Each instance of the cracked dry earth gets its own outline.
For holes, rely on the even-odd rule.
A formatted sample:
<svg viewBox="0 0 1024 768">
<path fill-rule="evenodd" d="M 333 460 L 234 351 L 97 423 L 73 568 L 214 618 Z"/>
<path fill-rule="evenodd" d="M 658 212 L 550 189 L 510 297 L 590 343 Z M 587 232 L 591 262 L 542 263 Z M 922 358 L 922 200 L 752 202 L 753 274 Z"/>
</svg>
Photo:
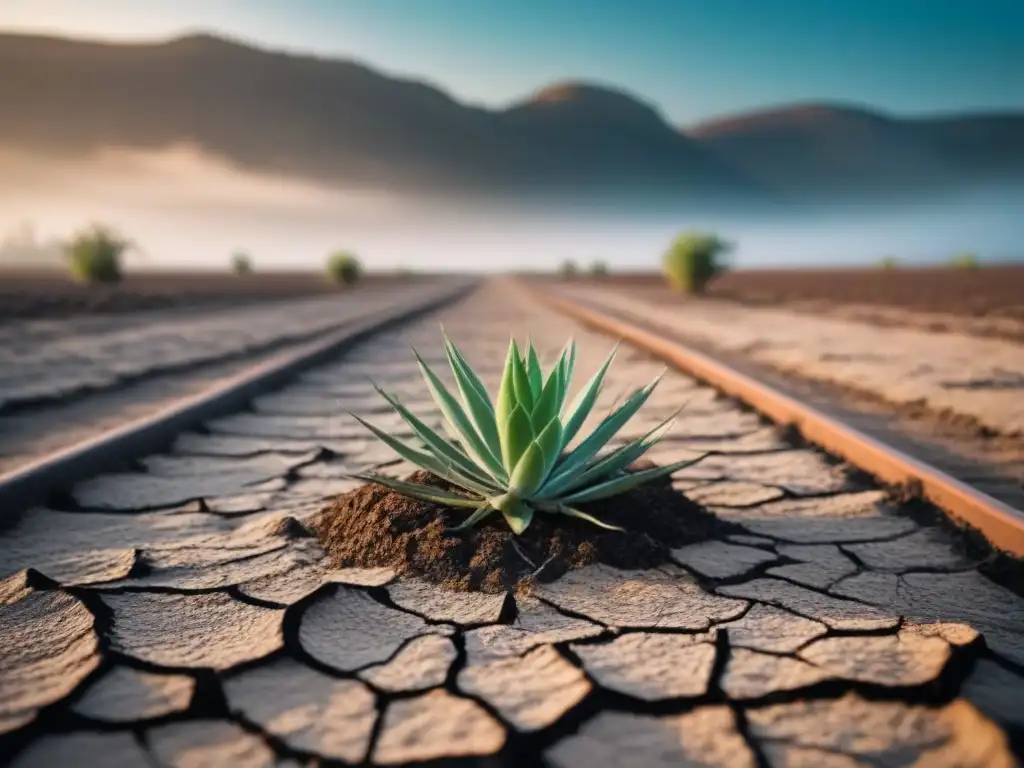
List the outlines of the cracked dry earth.
<svg viewBox="0 0 1024 768">
<path fill-rule="evenodd" d="M 196 308 L 138 312 L 127 315 L 82 315 L 58 319 L 0 322 L 0 474 L 140 417 L 148 416 L 181 399 L 198 394 L 259 363 L 382 310 L 409 305 L 452 281 L 425 280 L 406 284 L 366 285 L 326 297 L 260 303 L 240 308 Z"/>
<path fill-rule="evenodd" d="M 834 383 L 879 396 L 889 403 L 904 405 L 920 403 L 937 413 L 947 412 L 969 418 L 995 433 L 1012 436 L 1024 434 L 1024 348 L 1018 343 L 1000 339 L 983 339 L 954 330 L 940 332 L 913 328 L 885 328 L 839 318 L 803 315 L 783 308 L 755 308 L 713 301 L 684 302 L 673 299 L 667 289 L 646 295 L 587 286 L 564 289 L 569 293 L 662 329 L 682 331 L 686 337 L 808 379 Z"/>
<path fill-rule="evenodd" d="M 248 766 L 457 764 L 579 767 L 630 766 L 996 767 L 1018 765 L 1024 731 L 1024 599 L 985 577 L 946 529 L 889 501 L 884 493 L 818 452 L 788 444 L 771 425 L 682 375 L 670 373 L 623 437 L 639 433 L 684 402 L 688 406 L 672 435 L 650 457 L 659 462 L 704 456 L 675 477 L 675 485 L 746 532 L 673 551 L 674 565 L 640 573 L 589 565 L 525 595 L 454 593 L 384 569 L 331 569 L 306 525 L 329 498 L 354 486 L 343 474 L 392 462 L 388 449 L 370 442 L 344 411 L 366 413 L 398 434 L 402 426 L 382 410 L 365 376 L 375 376 L 420 413 L 429 413 L 407 343 L 440 361 L 438 320 L 493 383 L 512 328 L 554 353 L 573 332 L 581 344 L 580 372 L 596 367 L 609 345 L 500 284 L 490 284 L 456 306 L 361 345 L 346 357 L 306 373 L 284 390 L 255 399 L 251 410 L 211 422 L 205 431 L 181 435 L 168 453 L 144 458 L 130 471 L 95 477 L 43 508 L 27 510 L 0 534 L 0 753 L 11 766 Z M 612 370 L 602 407 L 661 368 L 658 363 L 625 350 Z M 401 476 L 410 468 L 394 463 L 385 469 Z"/>
<path fill-rule="evenodd" d="M 212 362 L 264 349 L 272 345 L 306 339 L 352 320 L 353 301 L 360 304 L 390 299 L 389 294 L 411 293 L 420 286 L 373 287 L 352 293 L 283 302 L 270 302 L 258 307 L 197 309 L 138 312 L 129 316 L 75 316 L 63 319 L 13 321 L 0 326 L 0 413 L 33 404 L 46 404 L 90 392 L 116 387 L 138 378 Z"/>
</svg>

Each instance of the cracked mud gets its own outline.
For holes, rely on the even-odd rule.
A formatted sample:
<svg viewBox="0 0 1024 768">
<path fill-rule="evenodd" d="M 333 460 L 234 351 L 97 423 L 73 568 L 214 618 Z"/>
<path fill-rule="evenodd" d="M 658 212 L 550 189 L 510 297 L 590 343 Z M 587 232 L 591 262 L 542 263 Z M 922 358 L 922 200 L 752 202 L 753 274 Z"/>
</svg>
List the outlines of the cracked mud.
<svg viewBox="0 0 1024 768">
<path fill-rule="evenodd" d="M 990 580 L 942 528 L 927 526 L 883 492 L 812 450 L 787 444 L 781 433 L 681 374 L 669 374 L 633 427 L 638 432 L 687 401 L 678 430 L 649 456 L 657 463 L 708 453 L 674 481 L 734 526 L 704 541 L 673 546 L 657 568 L 620 569 L 593 563 L 523 592 L 458 592 L 386 567 L 335 566 L 311 536 L 311 522 L 330 499 L 348 490 L 343 474 L 357 470 L 403 471 L 338 414 L 373 406 L 367 371 L 399 391 L 415 391 L 417 372 L 406 351 L 409 342 L 438 362 L 439 318 L 472 360 L 501 359 L 512 326 L 551 352 L 575 333 L 584 370 L 598 363 L 610 344 L 512 294 L 497 296 L 490 287 L 435 317 L 381 335 L 257 402 L 256 407 L 179 438 L 166 455 L 141 458 L 135 470 L 93 478 L 50 507 L 21 511 L 0 535 L 0 756 L 13 766 L 250 766 L 460 764 L 583 767 L 702 765 L 726 768 L 895 765 L 1010 768 L 1024 752 L 1024 598 Z M 628 385 L 648 380 L 661 366 L 638 355 L 613 367 L 599 410 Z"/>
</svg>

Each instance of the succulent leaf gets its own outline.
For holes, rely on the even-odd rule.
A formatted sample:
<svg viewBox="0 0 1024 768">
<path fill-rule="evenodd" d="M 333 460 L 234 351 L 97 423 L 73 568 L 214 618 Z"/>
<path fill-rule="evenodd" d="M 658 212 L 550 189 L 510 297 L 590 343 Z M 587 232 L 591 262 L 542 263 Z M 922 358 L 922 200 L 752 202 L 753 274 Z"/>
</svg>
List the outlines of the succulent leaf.
<svg viewBox="0 0 1024 768">
<path fill-rule="evenodd" d="M 435 401 L 445 418 L 453 434 L 462 444 L 468 453 L 489 469 L 489 474 L 496 478 L 502 478 L 504 471 L 498 457 L 492 454 L 475 429 L 459 403 L 448 391 L 446 387 L 420 356 L 414 351 L 421 372 Z"/>
<path fill-rule="evenodd" d="M 604 419 L 599 426 L 556 465 L 559 472 L 575 471 L 589 461 L 640 408 L 646 401 L 661 379 L 660 376 L 645 387 L 636 391 Z"/>
<path fill-rule="evenodd" d="M 425 501 L 461 508 L 476 508 L 480 506 L 481 500 L 458 495 L 430 486 L 404 482 L 395 478 L 369 473 L 356 473 L 351 477 L 369 482 L 379 484 L 403 495 Z"/>
<path fill-rule="evenodd" d="M 368 429 L 379 439 L 391 448 L 401 457 L 464 489 L 485 495 L 491 492 L 488 487 L 458 472 L 451 464 L 447 464 L 429 453 L 422 452 L 407 445 L 359 417 L 352 414 L 362 425 Z"/>
<path fill-rule="evenodd" d="M 544 479 L 546 468 L 546 460 L 543 450 L 537 441 L 532 441 L 519 460 L 510 478 L 509 491 L 522 498 L 528 498 L 537 491 Z"/>
<path fill-rule="evenodd" d="M 532 391 L 525 363 L 522 357 L 518 356 L 512 360 L 512 368 L 515 396 L 517 401 L 528 413 L 532 410 L 533 402 L 533 398 Z"/>
<path fill-rule="evenodd" d="M 487 407 L 494 414 L 494 409 L 490 400 L 490 396 L 485 386 L 455 344 L 445 336 L 444 340 L 446 348 L 446 352 L 457 360 L 464 374 Z"/>
<path fill-rule="evenodd" d="M 568 382 L 572 381 L 572 374 L 575 373 L 575 352 L 577 352 L 577 348 L 574 341 L 569 341 L 569 356 L 565 366 L 565 386 L 568 387 Z"/>
<path fill-rule="evenodd" d="M 561 357 L 555 367 L 550 374 L 549 379 L 554 379 L 556 383 L 556 400 L 557 404 L 554 416 L 559 417 L 561 413 L 567 393 L 567 384 L 565 376 L 566 365 Z"/>
<path fill-rule="evenodd" d="M 606 523 L 591 515 L 580 510 L 563 504 L 558 507 L 558 512 L 565 515 L 585 520 L 604 529 L 616 531 L 623 531 L 623 528 Z"/>
<path fill-rule="evenodd" d="M 527 351 L 526 364 L 531 393 L 534 401 L 539 398 L 543 384 L 543 377 L 540 362 L 534 345 L 529 341 Z"/>
<path fill-rule="evenodd" d="M 486 392 L 482 395 L 462 364 L 453 352 L 450 344 L 446 344 L 446 350 L 451 368 L 458 388 L 471 421 L 490 455 L 496 458 L 500 456 L 500 444 L 495 419 L 494 411 L 486 396 Z"/>
<path fill-rule="evenodd" d="M 598 500 L 617 495 L 638 486 L 673 473 L 699 460 L 699 458 L 681 461 L 662 467 L 624 474 L 593 486 L 562 497 L 561 502 L 565 504 L 575 504 Z"/>
<path fill-rule="evenodd" d="M 545 482 L 563 447 L 563 428 L 558 418 L 552 418 L 548 424 L 537 437 L 536 441 L 544 453 L 545 459 L 544 479 Z"/>
<path fill-rule="evenodd" d="M 617 343 L 602 366 L 587 383 L 571 404 L 563 419 L 565 440 L 566 444 L 570 443 L 584 423 L 592 408 L 598 395 L 605 375 L 615 357 L 618 347 Z"/>
<path fill-rule="evenodd" d="M 514 336 L 511 340 L 504 367 L 503 374 L 495 406 L 495 421 L 500 436 L 507 423 L 512 412 L 518 403 L 515 394 L 513 360 L 518 357 L 518 350 Z"/>
<path fill-rule="evenodd" d="M 495 480 L 477 466 L 465 453 L 431 429 L 394 398 L 374 383 L 374 388 L 410 426 L 423 443 L 425 447 L 439 459 L 443 461 L 449 461 L 461 472 L 484 485 L 494 484 Z"/>
<path fill-rule="evenodd" d="M 488 501 L 481 505 L 464 521 L 451 530 L 459 531 L 467 529 L 471 527 L 496 511 L 496 510 Z"/>
<path fill-rule="evenodd" d="M 547 498 L 566 493 L 591 482 L 595 482 L 625 469 L 661 440 L 674 423 L 679 411 L 669 417 L 640 437 L 628 442 L 601 456 L 592 458 L 582 469 L 575 471 L 571 469 L 552 474 L 541 490 L 540 497 Z"/>
<path fill-rule="evenodd" d="M 568 394 L 568 390 L 574 373 L 576 358 L 576 345 L 574 340 L 570 340 L 567 344 L 565 350 L 566 356 L 563 362 L 563 379 L 565 387 L 563 398 Z"/>
<path fill-rule="evenodd" d="M 502 454 L 505 467 L 510 477 L 512 472 L 518 464 L 520 459 L 534 439 L 533 426 L 525 410 L 521 405 L 517 405 L 510 416 L 502 436 Z"/>
<path fill-rule="evenodd" d="M 539 433 L 547 426 L 549 422 L 556 418 L 560 403 L 558 399 L 559 380 L 557 376 L 551 376 L 543 387 L 531 413 L 531 418 L 535 431 Z"/>
<path fill-rule="evenodd" d="M 534 509 L 519 499 L 518 501 L 503 505 L 500 510 L 504 518 L 515 535 L 521 535 L 529 525 L 533 518 L 534 514 Z"/>
</svg>

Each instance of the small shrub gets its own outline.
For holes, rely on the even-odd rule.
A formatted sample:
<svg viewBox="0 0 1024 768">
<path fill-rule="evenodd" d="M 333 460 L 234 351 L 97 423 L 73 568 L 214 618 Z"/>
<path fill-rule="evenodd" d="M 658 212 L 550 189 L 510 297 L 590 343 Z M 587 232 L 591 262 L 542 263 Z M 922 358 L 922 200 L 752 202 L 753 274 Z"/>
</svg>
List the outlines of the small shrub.
<svg viewBox="0 0 1024 768">
<path fill-rule="evenodd" d="M 121 258 L 129 246 L 129 242 L 119 237 L 106 227 L 97 225 L 76 235 L 67 246 L 66 254 L 71 272 L 77 279 L 90 283 L 118 283 L 122 276 Z"/>
<path fill-rule="evenodd" d="M 977 256 L 971 252 L 966 252 L 954 256 L 950 261 L 950 266 L 957 269 L 977 269 L 980 265 Z"/>
<path fill-rule="evenodd" d="M 579 272 L 579 268 L 575 260 L 567 259 L 560 264 L 559 272 L 562 277 L 566 279 L 572 279 L 578 276 Z"/>
<path fill-rule="evenodd" d="M 231 259 L 231 270 L 235 275 L 242 276 L 251 275 L 254 271 L 251 258 L 245 252 L 236 252 Z"/>
<path fill-rule="evenodd" d="M 726 269 L 721 262 L 721 256 L 729 250 L 730 246 L 716 235 L 698 232 L 686 232 L 676 238 L 663 258 L 663 271 L 671 286 L 676 290 L 693 294 L 703 293 L 709 281 Z"/>
<path fill-rule="evenodd" d="M 609 269 L 607 262 L 599 260 L 592 263 L 590 270 L 591 275 L 598 277 L 603 277 L 608 275 Z"/>
<path fill-rule="evenodd" d="M 890 256 L 884 258 L 880 260 L 880 265 L 883 269 L 890 270 L 898 268 L 900 264 L 899 260 L 895 257 Z"/>
<path fill-rule="evenodd" d="M 328 275 L 331 280 L 341 285 L 350 285 L 355 283 L 360 279 L 362 272 L 362 267 L 357 257 L 350 252 L 340 251 L 332 254 L 328 259 L 326 269 Z"/>
</svg>

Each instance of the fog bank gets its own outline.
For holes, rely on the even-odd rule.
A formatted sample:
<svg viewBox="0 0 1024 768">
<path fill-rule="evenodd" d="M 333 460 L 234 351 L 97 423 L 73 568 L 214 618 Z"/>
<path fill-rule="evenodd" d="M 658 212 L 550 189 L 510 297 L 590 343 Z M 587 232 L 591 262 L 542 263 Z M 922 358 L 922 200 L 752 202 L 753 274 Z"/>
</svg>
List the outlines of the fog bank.
<svg viewBox="0 0 1024 768">
<path fill-rule="evenodd" d="M 233 250 L 250 252 L 258 268 L 318 268 L 329 251 L 339 248 L 355 249 L 372 269 L 399 267 L 469 271 L 550 268 L 568 257 L 584 263 L 601 258 L 617 269 L 656 268 L 660 254 L 677 231 L 692 226 L 716 230 L 737 245 L 733 263 L 740 267 L 869 264 L 891 255 L 909 263 L 941 261 L 960 251 L 972 251 L 985 261 L 1023 258 L 1024 189 L 976 191 L 938 205 L 796 213 L 766 218 L 723 214 L 695 219 L 683 215 L 583 214 L 415 198 L 379 191 L 334 189 L 299 180 L 265 176 L 236 168 L 194 146 L 183 145 L 156 152 L 105 150 L 87 159 L 66 159 L 0 151 L 0 261 L 59 260 L 58 242 L 89 222 L 106 222 L 138 243 L 141 251 L 128 258 L 133 265 L 166 268 L 224 268 Z"/>
</svg>

